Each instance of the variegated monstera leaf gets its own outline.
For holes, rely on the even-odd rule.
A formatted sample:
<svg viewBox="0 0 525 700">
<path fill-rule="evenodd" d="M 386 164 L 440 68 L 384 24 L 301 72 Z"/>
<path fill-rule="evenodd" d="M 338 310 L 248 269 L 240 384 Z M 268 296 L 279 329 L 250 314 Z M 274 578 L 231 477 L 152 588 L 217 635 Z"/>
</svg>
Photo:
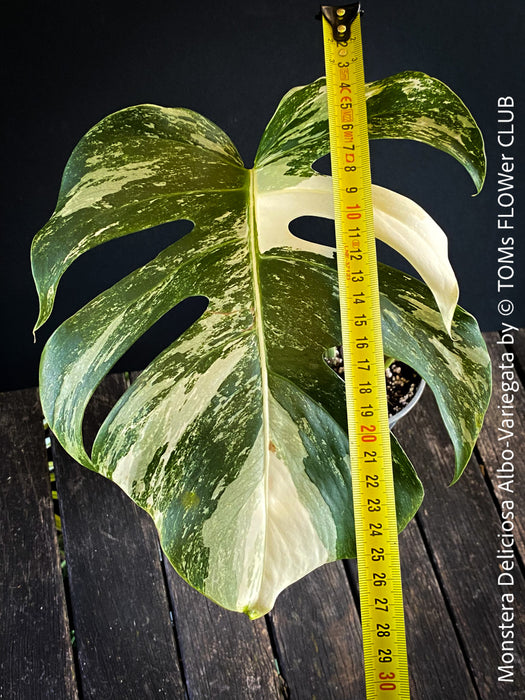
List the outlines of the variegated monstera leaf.
<svg viewBox="0 0 525 700">
<path fill-rule="evenodd" d="M 341 342 L 334 249 L 300 240 L 289 232 L 288 222 L 301 215 L 332 216 L 331 179 L 312 170 L 311 164 L 329 151 L 324 80 L 287 93 L 264 134 L 253 169 L 246 169 L 228 137 L 207 119 L 188 110 L 145 105 L 126 109 L 103 120 L 83 138 L 68 161 L 56 210 L 33 244 L 33 268 L 42 306 L 38 327 L 50 316 L 60 275 L 81 254 L 103 242 L 169 221 L 186 218 L 194 223 L 192 231 L 89 303 L 57 329 L 44 348 L 41 366 L 41 398 L 47 420 L 63 446 L 80 462 L 115 481 L 154 518 L 165 552 L 184 579 L 221 605 L 256 617 L 269 610 L 281 589 L 325 562 L 355 555 L 353 515 L 343 384 L 323 360 L 326 349 Z M 385 352 L 417 367 L 434 391 L 457 451 L 456 479 L 466 465 L 488 401 L 489 362 L 474 318 L 456 308 L 457 286 L 447 258 L 445 234 L 417 205 L 392 192 L 374 189 L 377 235 L 400 250 L 419 271 L 426 285 L 387 267 L 381 269 Z M 479 187 L 484 173 L 483 145 L 477 127 L 461 101 L 441 83 L 422 74 L 402 74 L 369 86 L 370 137 L 414 138 L 444 149 L 466 164 Z M 126 350 L 169 309 L 195 294 L 209 299 L 205 313 L 147 367 L 108 415 L 88 456 L 82 442 L 83 413 L 97 385 Z M 422 500 L 422 487 L 411 464 L 392 437 L 399 528 L 405 527 Z"/>
</svg>

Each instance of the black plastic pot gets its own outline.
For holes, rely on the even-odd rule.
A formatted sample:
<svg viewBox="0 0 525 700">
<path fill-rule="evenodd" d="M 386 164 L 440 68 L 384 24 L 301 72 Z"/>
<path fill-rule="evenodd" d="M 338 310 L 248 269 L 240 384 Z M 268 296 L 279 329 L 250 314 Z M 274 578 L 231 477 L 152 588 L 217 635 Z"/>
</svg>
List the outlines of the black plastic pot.
<svg viewBox="0 0 525 700">
<path fill-rule="evenodd" d="M 419 400 L 424 390 L 426 383 L 413 369 L 401 362 L 393 361 L 384 373 L 387 384 L 387 393 L 389 408 L 389 424 L 391 428 L 400 420 L 409 413 Z M 336 374 L 344 381 L 344 361 L 341 347 L 336 347 L 329 351 L 325 359 L 327 363 Z M 396 382 L 402 387 L 394 389 Z"/>
</svg>

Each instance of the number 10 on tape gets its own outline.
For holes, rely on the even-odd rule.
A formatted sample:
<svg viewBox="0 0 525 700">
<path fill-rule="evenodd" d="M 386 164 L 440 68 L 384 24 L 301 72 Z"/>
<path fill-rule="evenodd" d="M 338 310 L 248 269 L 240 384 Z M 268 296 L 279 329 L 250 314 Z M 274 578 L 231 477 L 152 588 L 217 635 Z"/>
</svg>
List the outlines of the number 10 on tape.
<svg viewBox="0 0 525 700">
<path fill-rule="evenodd" d="M 373 216 L 359 3 L 342 6 L 322 6 L 322 11 L 334 198 L 341 318 L 345 368 L 345 377 L 360 593 L 367 700 L 390 698 L 409 698 L 408 668 L 406 653 L 403 604 L 386 396 Z"/>
</svg>

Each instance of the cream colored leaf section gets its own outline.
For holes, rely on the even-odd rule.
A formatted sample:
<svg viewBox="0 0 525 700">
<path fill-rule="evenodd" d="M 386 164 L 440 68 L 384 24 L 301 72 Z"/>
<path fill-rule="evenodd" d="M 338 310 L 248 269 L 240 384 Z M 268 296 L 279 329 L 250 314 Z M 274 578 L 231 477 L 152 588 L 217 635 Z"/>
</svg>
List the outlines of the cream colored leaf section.
<svg viewBox="0 0 525 700">
<path fill-rule="evenodd" d="M 265 446 L 262 428 L 238 476 L 221 494 L 216 510 L 203 526 L 203 543 L 209 550 L 209 575 L 205 583 L 204 592 L 213 599 L 228 600 L 232 608 L 246 613 L 252 618 L 260 617 L 271 609 L 278 594 L 289 585 L 323 564 L 336 558 L 335 554 L 337 535 L 330 509 L 304 470 L 304 461 L 307 456 L 298 428 L 284 408 L 270 394 L 270 419 L 271 443 Z"/>
<path fill-rule="evenodd" d="M 421 276 L 432 292 L 441 313 L 445 326 L 449 333 L 459 293 L 457 281 L 448 257 L 448 240 L 446 234 L 424 209 L 407 197 L 373 184 L 372 189 L 375 234 L 377 238 L 393 248 L 403 256 Z M 259 249 L 262 254 L 274 248 L 283 247 L 319 253 L 332 259 L 334 248 L 305 241 L 293 235 L 289 229 L 289 222 L 300 216 L 316 216 L 334 219 L 332 181 L 329 176 L 315 175 L 291 187 L 271 191 L 261 186 L 256 199 L 257 223 L 259 235 Z"/>
<path fill-rule="evenodd" d="M 431 290 L 441 313 L 445 326 L 450 335 L 452 320 L 459 294 L 457 281 L 448 257 L 448 240 L 446 234 L 424 209 L 408 198 L 383 187 L 373 185 L 374 224 L 376 237 L 391 246 L 407 259 L 421 276 Z"/>
<path fill-rule="evenodd" d="M 305 468 L 307 453 L 301 437 L 300 427 L 274 397 L 270 394 L 270 413 L 273 445 L 270 446 L 267 482 L 267 518 L 263 573 L 258 594 L 252 607 L 261 614 L 272 608 L 276 597 L 283 589 L 323 564 L 336 558 L 337 532 L 330 508 L 306 472 Z"/>
<path fill-rule="evenodd" d="M 333 219 L 333 205 L 332 182 L 330 177 L 319 175 L 304 180 L 292 187 L 287 187 L 277 190 L 265 189 L 262 180 L 256 177 L 254 184 L 256 191 L 255 198 L 259 252 L 264 253 L 274 248 L 283 247 L 317 253 L 330 258 L 335 254 L 332 246 L 325 246 L 300 239 L 291 233 L 288 226 L 293 219 L 304 216 L 317 216 Z"/>
</svg>

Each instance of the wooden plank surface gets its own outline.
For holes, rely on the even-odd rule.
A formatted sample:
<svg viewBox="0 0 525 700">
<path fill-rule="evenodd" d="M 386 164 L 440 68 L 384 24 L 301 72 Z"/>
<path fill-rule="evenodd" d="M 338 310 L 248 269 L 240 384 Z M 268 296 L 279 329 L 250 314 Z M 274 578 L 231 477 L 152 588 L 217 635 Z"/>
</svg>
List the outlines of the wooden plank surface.
<svg viewBox="0 0 525 700">
<path fill-rule="evenodd" d="M 0 625 L 0 697 L 9 700 L 16 698 L 32 699 L 43 697 L 72 700 L 77 697 L 77 693 L 59 556 L 41 410 L 36 389 L 0 394 Z"/>
<path fill-rule="evenodd" d="M 321 568 L 295 584 L 281 594 L 270 617 L 274 627 L 279 664 L 292 698 L 364 698 L 364 680 L 359 617 L 348 584 L 342 563 L 334 563 Z M 407 645 L 410 663 L 410 679 L 413 696 L 419 700 L 441 700 L 445 698 L 478 698 L 477 694 L 465 662 L 461 647 L 417 525 L 414 520 L 401 535 L 401 547 L 407 628 Z"/>
<path fill-rule="evenodd" d="M 328 700 L 361 697 L 364 693 L 364 674 L 362 660 L 360 621 L 344 567 L 342 562 L 334 562 L 316 570 L 281 593 L 270 616 L 271 623 L 274 628 L 279 664 L 290 691 L 290 698 L 324 698 Z"/>
<path fill-rule="evenodd" d="M 248 698 L 270 698 L 281 699 L 286 697 L 286 688 L 276 666 L 267 627 L 264 618 L 252 622 L 244 615 L 222 609 L 198 593 L 179 577 L 166 561 L 169 584 L 173 597 L 174 616 L 185 674 L 189 700 L 207 700 L 213 698 L 228 700 L 244 700 Z"/>
<path fill-rule="evenodd" d="M 194 591 L 176 575 L 169 564 L 159 560 L 157 535 L 149 518 L 113 484 L 77 465 L 55 445 L 55 460 L 67 555 L 73 628 L 75 632 L 81 698 L 184 698 L 327 699 L 364 697 L 358 610 L 347 575 L 351 568 L 338 562 L 321 568 L 282 593 L 272 614 L 256 622 L 219 608 Z M 525 589 L 521 568 L 523 553 L 523 516 L 525 469 L 523 450 L 515 449 L 515 550 L 512 588 L 498 585 L 498 577 L 504 570 L 497 557 L 505 492 L 498 488 L 497 472 L 503 447 L 498 439 L 502 387 L 497 375 L 502 348 L 496 334 L 485 334 L 495 366 L 494 396 L 475 455 L 460 482 L 449 488 L 453 470 L 453 451 L 429 391 L 416 409 L 396 429 L 423 480 L 427 492 L 422 509 L 400 538 L 412 693 L 413 700 L 492 700 L 521 698 L 525 692 L 522 639 L 525 628 L 523 605 Z M 40 413 L 35 390 L 0 396 L 0 424 L 2 432 L 0 514 L 2 533 L 2 656 L 0 660 L 0 698 L 76 698 L 76 686 L 56 540 Z M 502 652 L 502 592 L 515 594 L 513 626 L 514 684 L 498 681 Z M 106 382 L 93 405 L 88 423 L 90 435 L 126 385 L 122 376 L 115 375 Z M 525 406 L 522 386 L 515 394 L 516 445 L 523 445 Z M 512 347 L 525 375 L 525 334 L 521 332 Z M 49 677 L 42 686 L 38 678 L 44 671 Z"/>
<path fill-rule="evenodd" d="M 169 605 L 159 557 L 157 539 L 152 521 L 116 485 L 78 465 L 55 444 L 54 458 L 62 518 L 74 626 L 77 643 L 82 697 L 97 700 L 112 698 L 185 698 L 185 693 L 180 671 L 176 643 L 169 615 Z M 121 375 L 114 375 L 107 380 L 91 408 L 87 419 L 89 438 L 93 436 L 94 429 L 126 386 Z"/>
<path fill-rule="evenodd" d="M 398 435 L 415 463 L 424 484 L 426 495 L 418 517 L 431 559 L 445 597 L 469 669 L 475 684 L 477 697 L 487 700 L 521 697 L 523 689 L 498 681 L 498 666 L 501 662 L 501 636 L 500 629 L 502 610 L 501 592 L 497 583 L 499 573 L 497 555 L 500 522 L 499 515 L 480 468 L 476 461 L 472 459 L 459 482 L 452 487 L 448 487 L 453 474 L 454 457 L 452 448 L 438 414 L 434 398 L 426 391 L 420 403 L 399 425 Z M 514 590 L 516 619 L 523 621 L 523 606 L 525 587 L 521 573 L 517 572 Z M 523 660 L 521 642 L 516 636 L 515 643 L 516 676 L 523 679 Z M 433 639 L 428 639 L 437 654 L 440 650 Z"/>
<path fill-rule="evenodd" d="M 491 482 L 493 491 L 500 507 L 509 515 L 509 504 L 513 504 L 512 510 L 525 503 L 525 455 L 524 445 L 525 427 L 525 395 L 518 374 L 509 362 L 510 355 L 514 355 L 514 347 L 502 345 L 500 335 L 496 333 L 485 334 L 493 369 L 493 393 L 490 410 L 487 414 L 477 445 L 480 457 L 485 471 Z M 512 537 L 522 559 L 525 560 L 525 518 L 515 513 L 508 525 L 512 527 Z M 512 400 L 506 404 L 501 400 L 503 395 Z"/>
<path fill-rule="evenodd" d="M 411 695 L 418 700 L 442 700 L 446 698 L 467 700 L 478 698 L 447 606 L 417 523 L 414 519 L 400 535 L 400 550 L 405 608 L 405 618 Z"/>
</svg>

